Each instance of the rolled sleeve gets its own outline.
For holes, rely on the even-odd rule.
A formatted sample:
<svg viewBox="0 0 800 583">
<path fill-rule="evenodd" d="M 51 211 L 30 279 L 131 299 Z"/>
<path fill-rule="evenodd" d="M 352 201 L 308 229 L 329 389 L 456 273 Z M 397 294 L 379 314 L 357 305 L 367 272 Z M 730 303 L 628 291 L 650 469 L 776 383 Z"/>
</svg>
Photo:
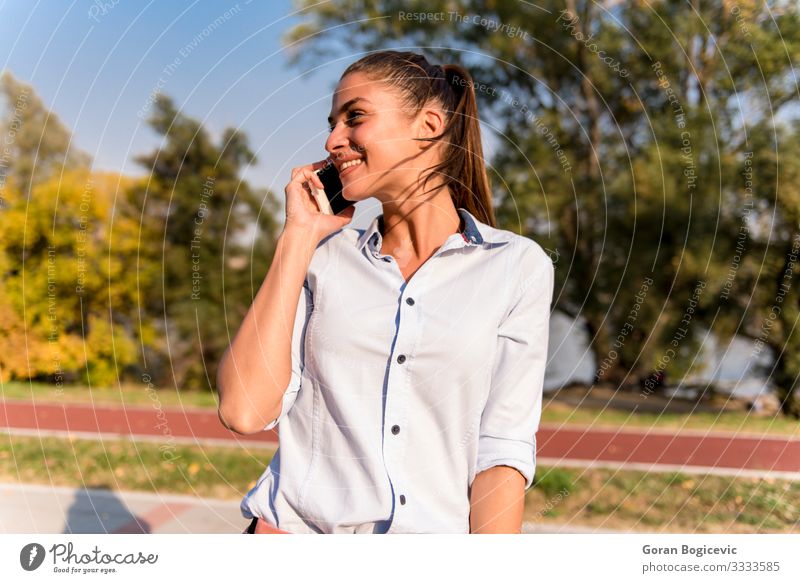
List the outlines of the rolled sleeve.
<svg viewBox="0 0 800 583">
<path fill-rule="evenodd" d="M 295 402 L 300 388 L 305 359 L 304 348 L 307 325 L 313 309 L 313 298 L 307 278 L 299 297 L 295 320 L 293 328 L 291 348 L 291 354 L 292 366 L 290 382 L 283 395 L 281 412 L 277 418 L 267 424 L 262 430 L 266 431 L 272 429 L 285 418 Z"/>
<path fill-rule="evenodd" d="M 498 328 L 497 348 L 493 365 L 489 395 L 481 417 L 476 474 L 497 465 L 506 465 L 517 469 L 525 478 L 525 491 L 532 486 L 536 463 L 536 434 L 541 416 L 543 386 L 548 344 L 550 310 L 554 285 L 554 266 L 548 255 L 537 245 L 526 253 L 521 263 L 521 282 L 509 309 Z"/>
</svg>

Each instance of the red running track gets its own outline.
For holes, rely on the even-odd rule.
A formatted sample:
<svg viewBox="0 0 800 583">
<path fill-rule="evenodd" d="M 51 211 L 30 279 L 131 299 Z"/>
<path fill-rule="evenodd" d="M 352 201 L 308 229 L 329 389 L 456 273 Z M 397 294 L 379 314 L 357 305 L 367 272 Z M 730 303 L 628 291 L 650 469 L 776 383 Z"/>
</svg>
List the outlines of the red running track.
<svg viewBox="0 0 800 583">
<path fill-rule="evenodd" d="M 250 436 L 242 436 L 227 430 L 221 423 L 215 410 L 188 408 L 124 407 L 68 403 L 60 404 L 5 400 L 0 402 L 0 427 L 14 429 L 34 429 L 50 431 L 61 431 L 161 437 L 167 442 L 171 436 L 184 438 L 217 439 L 263 442 L 277 442 L 277 433 L 273 430 Z"/>
<path fill-rule="evenodd" d="M 543 424 L 537 434 L 537 456 L 542 458 L 593 461 L 793 472 L 800 472 L 800 439 L 775 435 L 756 436 L 712 433 L 707 436 L 697 431 L 682 433 L 630 429 L 620 430 L 547 425 Z M 224 428 L 214 410 L 168 408 L 95 406 L 80 404 L 41 404 L 24 401 L 0 401 L 0 428 L 158 437 L 168 441 L 171 436 L 182 438 L 237 440 L 245 442 L 277 443 L 278 435 L 275 430 L 247 436 L 238 435 Z"/>
<path fill-rule="evenodd" d="M 648 434 L 647 429 L 635 430 L 614 430 L 542 426 L 537 434 L 537 456 L 559 459 L 582 460 L 647 464 L 794 472 L 800 472 L 800 440 L 777 435 L 753 436 L 739 436 L 732 434 L 718 434 L 693 431 L 686 434 L 653 431 Z"/>
</svg>

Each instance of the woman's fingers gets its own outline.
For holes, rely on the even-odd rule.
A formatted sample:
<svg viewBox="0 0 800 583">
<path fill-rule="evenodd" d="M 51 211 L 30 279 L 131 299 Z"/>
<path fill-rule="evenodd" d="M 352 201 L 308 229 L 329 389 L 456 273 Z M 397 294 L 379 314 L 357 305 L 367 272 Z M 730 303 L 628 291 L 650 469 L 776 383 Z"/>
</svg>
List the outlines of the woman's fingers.
<svg viewBox="0 0 800 583">
<path fill-rule="evenodd" d="M 324 185 L 314 171 L 318 168 L 322 168 L 327 162 L 323 160 L 309 165 L 297 167 L 292 169 L 292 178 L 285 190 L 288 196 L 290 192 L 304 192 L 303 196 L 313 198 L 315 193 L 312 188 L 324 190 Z"/>
<path fill-rule="evenodd" d="M 320 161 L 307 165 L 293 168 L 291 173 L 292 181 L 310 182 L 318 188 L 324 188 L 323 184 L 316 173 L 316 170 L 323 168 L 327 164 L 327 159 Z"/>
<path fill-rule="evenodd" d="M 327 159 L 304 166 L 297 167 L 292 169 L 292 178 L 285 188 L 286 196 L 286 225 L 292 224 L 308 230 L 310 236 L 321 238 L 345 226 L 352 220 L 355 210 L 353 205 L 337 215 L 332 214 L 322 183 L 315 171 L 323 167 L 328 163 Z M 315 190 L 324 191 L 319 193 Z"/>
<path fill-rule="evenodd" d="M 286 206 L 287 220 L 297 223 L 316 223 L 317 217 L 331 213 L 322 210 L 327 200 L 319 201 L 324 194 L 316 191 L 324 191 L 324 185 L 314 171 L 325 166 L 328 159 L 293 168 L 291 172 L 292 177 L 285 189 L 287 199 Z"/>
<path fill-rule="evenodd" d="M 312 168 L 304 168 L 297 175 L 300 180 L 305 183 L 310 183 L 314 188 L 324 189 L 324 186 L 319 177 Z"/>
</svg>

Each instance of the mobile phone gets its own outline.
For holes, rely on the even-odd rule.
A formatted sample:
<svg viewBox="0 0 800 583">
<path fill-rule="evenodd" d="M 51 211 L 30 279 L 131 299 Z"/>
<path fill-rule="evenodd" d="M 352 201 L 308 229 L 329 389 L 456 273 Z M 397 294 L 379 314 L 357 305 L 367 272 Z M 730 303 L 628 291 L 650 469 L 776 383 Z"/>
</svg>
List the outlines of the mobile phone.
<svg viewBox="0 0 800 583">
<path fill-rule="evenodd" d="M 324 186 L 324 191 L 316 190 L 316 199 L 321 208 L 322 212 L 336 215 L 356 203 L 345 199 L 342 195 L 343 188 L 337 168 L 329 158 L 325 166 L 316 172 Z"/>
</svg>

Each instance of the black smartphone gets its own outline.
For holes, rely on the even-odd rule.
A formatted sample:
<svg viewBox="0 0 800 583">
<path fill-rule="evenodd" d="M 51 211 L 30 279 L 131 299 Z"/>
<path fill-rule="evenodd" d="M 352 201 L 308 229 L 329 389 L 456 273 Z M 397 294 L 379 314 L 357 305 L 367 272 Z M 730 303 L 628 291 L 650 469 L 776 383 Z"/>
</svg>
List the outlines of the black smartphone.
<svg viewBox="0 0 800 583">
<path fill-rule="evenodd" d="M 316 172 L 323 184 L 326 197 L 330 205 L 332 213 L 335 215 L 356 203 L 345 199 L 342 195 L 343 187 L 335 164 L 328 160 L 326 166 Z"/>
</svg>

